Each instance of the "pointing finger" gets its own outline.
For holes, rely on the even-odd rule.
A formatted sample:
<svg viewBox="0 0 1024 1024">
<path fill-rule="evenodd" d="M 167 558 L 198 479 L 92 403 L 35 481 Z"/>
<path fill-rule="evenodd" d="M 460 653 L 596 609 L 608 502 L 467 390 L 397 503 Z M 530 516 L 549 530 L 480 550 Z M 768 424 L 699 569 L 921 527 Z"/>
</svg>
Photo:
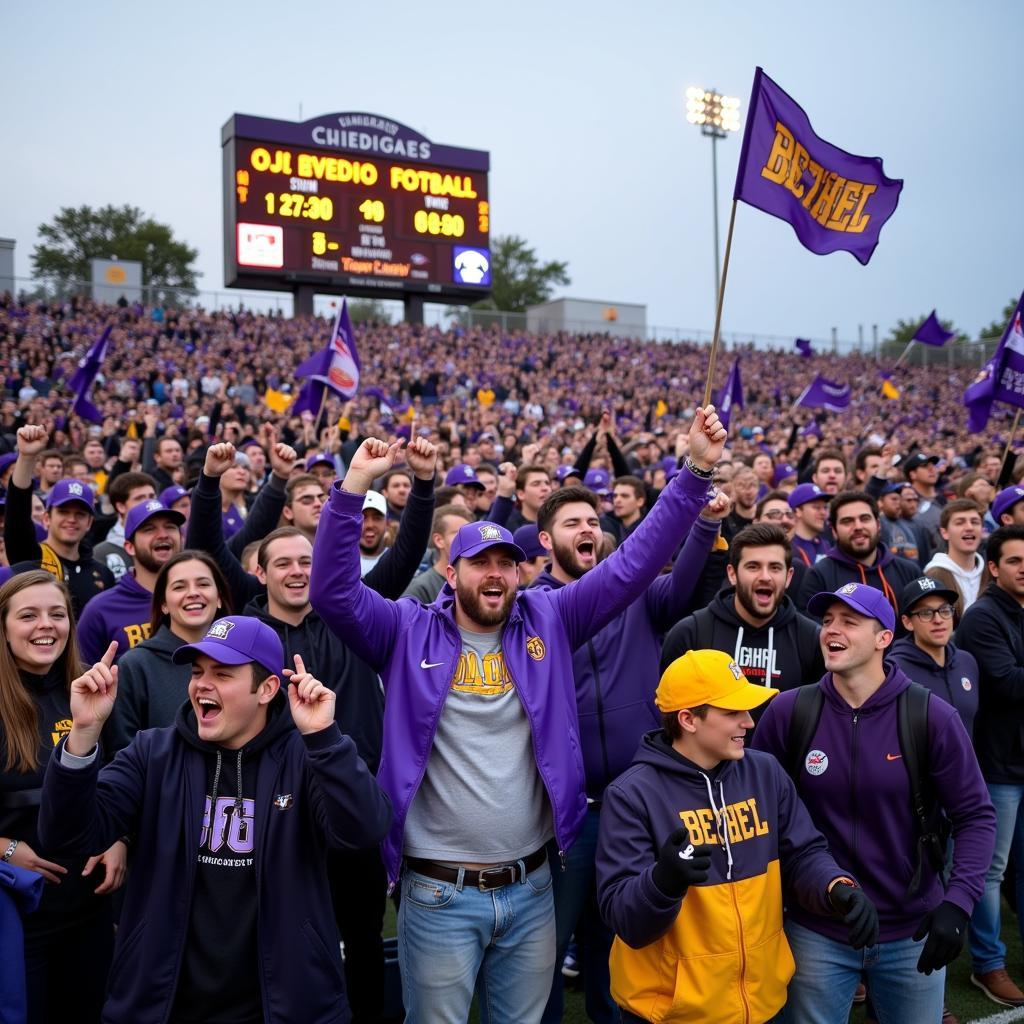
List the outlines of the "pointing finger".
<svg viewBox="0 0 1024 1024">
<path fill-rule="evenodd" d="M 298 675 L 305 674 L 306 671 L 302 657 L 296 653 L 294 656 L 294 661 L 296 668 L 296 674 Z"/>
<path fill-rule="evenodd" d="M 101 659 L 100 663 L 110 668 L 113 664 L 117 654 L 119 644 L 117 640 L 111 642 Z"/>
</svg>

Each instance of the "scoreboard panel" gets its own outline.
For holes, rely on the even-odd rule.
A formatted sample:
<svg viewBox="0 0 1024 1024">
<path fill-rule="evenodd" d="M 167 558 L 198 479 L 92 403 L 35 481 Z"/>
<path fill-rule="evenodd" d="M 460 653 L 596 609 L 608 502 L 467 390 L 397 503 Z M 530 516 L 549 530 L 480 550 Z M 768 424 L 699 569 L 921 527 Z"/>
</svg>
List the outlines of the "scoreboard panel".
<svg viewBox="0 0 1024 1024">
<path fill-rule="evenodd" d="M 490 289 L 490 208 L 488 194 L 489 153 L 438 145 L 394 120 L 368 114 L 332 114 L 300 124 L 236 115 L 223 128 L 225 286 L 290 290 L 304 284 L 356 295 L 379 295 L 386 291 L 424 294 L 437 300 L 476 301 Z"/>
</svg>

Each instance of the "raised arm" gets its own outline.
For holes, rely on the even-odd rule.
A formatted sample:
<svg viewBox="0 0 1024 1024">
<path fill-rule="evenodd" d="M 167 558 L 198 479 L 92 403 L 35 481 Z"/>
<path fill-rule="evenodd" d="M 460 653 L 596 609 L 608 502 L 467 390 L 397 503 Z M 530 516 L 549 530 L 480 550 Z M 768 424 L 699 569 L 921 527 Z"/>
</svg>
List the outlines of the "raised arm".
<svg viewBox="0 0 1024 1024">
<path fill-rule="evenodd" d="M 286 497 L 285 488 L 298 457 L 294 447 L 278 442 L 270 448 L 271 477 L 261 488 L 253 505 L 241 528 L 227 542 L 228 550 L 237 557 L 250 542 L 260 540 L 277 527 L 285 504 Z"/>
<path fill-rule="evenodd" d="M 25 561 L 38 561 L 42 555 L 31 516 L 32 481 L 36 458 L 46 447 L 49 435 L 41 425 L 25 425 L 16 432 L 18 457 L 14 465 L 7 493 L 4 523 L 4 536 L 8 562 L 12 565 Z"/>
</svg>

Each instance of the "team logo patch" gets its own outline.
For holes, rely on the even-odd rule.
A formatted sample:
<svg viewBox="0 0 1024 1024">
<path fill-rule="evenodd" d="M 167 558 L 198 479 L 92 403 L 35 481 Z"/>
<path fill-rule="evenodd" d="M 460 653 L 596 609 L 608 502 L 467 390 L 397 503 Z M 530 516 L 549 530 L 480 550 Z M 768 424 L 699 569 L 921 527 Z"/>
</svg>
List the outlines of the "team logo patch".
<svg viewBox="0 0 1024 1024">
<path fill-rule="evenodd" d="M 731 661 L 728 666 L 729 669 L 737 681 L 742 678 L 742 671 L 736 663 Z"/>
<path fill-rule="evenodd" d="M 154 499 L 146 503 L 146 510 L 150 512 L 159 511 L 163 510 L 164 507 L 160 501 Z"/>
<path fill-rule="evenodd" d="M 212 624 L 205 638 L 222 640 L 226 640 L 230 631 L 234 628 L 235 623 L 224 619 L 216 621 Z"/>
<path fill-rule="evenodd" d="M 286 810 L 292 807 L 294 802 L 292 794 L 279 794 L 274 798 L 273 803 L 274 808 L 280 810 Z"/>
<path fill-rule="evenodd" d="M 857 588 L 857 585 L 853 583 L 849 583 L 840 588 L 837 593 L 841 594 L 848 595 L 855 593 Z"/>
<path fill-rule="evenodd" d="M 546 651 L 545 644 L 539 636 L 534 636 L 527 639 L 526 644 L 526 651 L 531 658 L 536 661 L 541 661 L 545 657 Z"/>
<path fill-rule="evenodd" d="M 501 540 L 502 536 L 498 527 L 491 525 L 485 525 L 478 528 L 479 530 L 481 540 Z"/>
<path fill-rule="evenodd" d="M 80 497 L 84 495 L 84 490 L 82 484 L 76 482 L 68 483 L 68 493 L 75 496 Z"/>
<path fill-rule="evenodd" d="M 966 676 L 961 678 L 961 684 L 963 689 L 968 692 L 972 690 L 972 681 Z"/>
<path fill-rule="evenodd" d="M 821 750 L 813 749 L 807 753 L 805 761 L 805 767 L 808 773 L 814 776 L 820 776 L 828 769 L 828 755 Z"/>
</svg>

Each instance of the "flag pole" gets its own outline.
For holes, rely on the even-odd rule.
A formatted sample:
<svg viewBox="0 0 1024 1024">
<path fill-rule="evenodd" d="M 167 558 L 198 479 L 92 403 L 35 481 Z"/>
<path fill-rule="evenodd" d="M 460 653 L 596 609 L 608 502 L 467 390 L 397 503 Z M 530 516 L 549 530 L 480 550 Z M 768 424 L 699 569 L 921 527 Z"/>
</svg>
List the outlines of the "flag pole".
<svg viewBox="0 0 1024 1024">
<path fill-rule="evenodd" d="M 908 343 L 904 350 L 893 365 L 893 368 L 900 366 L 904 359 L 908 354 L 915 340 L 911 339 Z"/>
<path fill-rule="evenodd" d="M 714 332 L 704 393 L 703 406 L 707 406 L 710 402 L 718 348 L 720 340 L 720 329 L 723 305 L 736 212 L 738 200 L 734 198 L 732 204 L 726 242 L 725 253 L 718 295 Z"/>
<path fill-rule="evenodd" d="M 314 421 L 315 440 L 318 450 L 320 446 L 320 422 L 323 415 L 329 389 L 325 383 L 322 390 L 322 395 L 317 415 Z"/>
<path fill-rule="evenodd" d="M 1003 463 L 1005 464 L 1006 460 L 1010 453 L 1011 449 L 1019 424 L 1021 417 L 1022 409 L 1018 407 L 1013 420 L 1009 437 L 1006 444 L 1003 455 Z"/>
</svg>

